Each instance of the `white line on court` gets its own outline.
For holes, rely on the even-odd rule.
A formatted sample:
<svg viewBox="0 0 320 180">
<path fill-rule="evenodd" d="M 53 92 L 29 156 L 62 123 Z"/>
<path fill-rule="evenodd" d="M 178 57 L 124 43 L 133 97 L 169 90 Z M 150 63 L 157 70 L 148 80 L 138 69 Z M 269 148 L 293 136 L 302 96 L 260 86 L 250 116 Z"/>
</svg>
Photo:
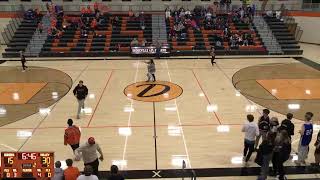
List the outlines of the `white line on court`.
<svg viewBox="0 0 320 180">
<path fill-rule="evenodd" d="M 5 144 L 0 144 L 0 146 L 2 146 L 13 151 L 18 151 L 18 150 L 12 147 Z"/>
<path fill-rule="evenodd" d="M 125 141 L 123 153 L 122 157 L 122 161 L 125 161 L 126 150 L 127 148 L 128 136 L 126 136 Z M 134 81 L 135 84 L 137 81 L 138 74 L 139 70 L 139 66 L 140 62 L 138 59 L 137 68 L 136 66 L 136 71 Z M 130 111 L 129 114 L 127 127 L 129 128 L 131 124 L 131 121 L 132 111 Z M 130 109 L 134 108 L 133 107 L 133 101 L 134 100 L 130 99 L 131 103 L 130 101 Z M 123 168 L 121 167 L 120 167 L 121 169 Z"/>
<path fill-rule="evenodd" d="M 181 121 L 179 110 L 176 99 L 174 99 L 174 101 L 176 108 L 177 115 L 179 123 L 179 125 L 181 128 L 181 132 L 183 140 L 185 150 L 187 158 L 187 166 L 190 168 L 192 168 L 190 160 L 188 151 L 187 147 L 184 133 L 183 128 Z M 165 63 L 166 61 L 166 68 L 168 72 L 168 76 L 171 83 L 172 81 L 171 76 L 169 71 L 169 67 L 166 59 Z"/>
</svg>

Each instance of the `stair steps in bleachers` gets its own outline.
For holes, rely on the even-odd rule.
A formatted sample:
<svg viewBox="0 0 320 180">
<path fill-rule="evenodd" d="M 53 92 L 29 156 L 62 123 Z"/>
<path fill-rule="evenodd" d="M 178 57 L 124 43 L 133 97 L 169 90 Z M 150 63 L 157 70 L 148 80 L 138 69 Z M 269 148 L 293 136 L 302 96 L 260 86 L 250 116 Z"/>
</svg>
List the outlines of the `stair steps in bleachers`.
<svg viewBox="0 0 320 180">
<path fill-rule="evenodd" d="M 33 20 L 23 19 L 21 23 L 17 29 L 15 33 L 10 42 L 11 43 L 8 43 L 4 53 L 2 54 L 3 56 L 3 58 L 8 58 L 19 57 L 20 55 L 19 51 L 25 51 L 31 39 L 37 28 L 37 20 Z"/>
<path fill-rule="evenodd" d="M 254 18 L 253 22 L 260 36 L 270 55 L 282 55 L 283 53 L 281 46 L 278 42 L 276 38 L 273 34 L 268 25 L 265 21 L 262 16 L 258 15 L 257 14 Z"/>
<path fill-rule="evenodd" d="M 162 43 L 167 43 L 167 30 L 166 26 L 165 17 L 164 15 L 158 15 L 154 14 L 156 15 L 152 15 L 152 41 L 154 42 L 158 41 Z"/>
<path fill-rule="evenodd" d="M 32 38 L 30 42 L 27 47 L 25 52 L 26 56 L 33 57 L 39 57 L 39 55 L 44 44 L 45 44 L 45 40 L 47 39 L 48 34 L 48 30 L 50 27 L 50 18 L 48 15 L 44 15 L 42 19 L 43 29 L 41 33 L 37 27 L 36 31 L 32 37 Z"/>
<path fill-rule="evenodd" d="M 264 16 L 264 19 L 265 21 L 268 25 L 274 36 L 280 44 L 281 48 L 285 55 L 300 55 L 304 52 L 300 49 L 300 47 L 294 36 L 289 30 L 285 23 L 282 20 L 278 19 L 275 17 Z"/>
</svg>

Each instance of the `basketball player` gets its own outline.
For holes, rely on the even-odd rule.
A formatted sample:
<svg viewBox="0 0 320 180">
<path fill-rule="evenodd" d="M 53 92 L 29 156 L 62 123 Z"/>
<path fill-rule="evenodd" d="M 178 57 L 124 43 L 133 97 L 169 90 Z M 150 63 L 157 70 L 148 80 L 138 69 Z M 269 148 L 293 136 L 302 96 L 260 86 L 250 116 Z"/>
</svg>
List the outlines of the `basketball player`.
<svg viewBox="0 0 320 180">
<path fill-rule="evenodd" d="M 150 82 L 151 78 L 154 83 L 156 80 L 155 74 L 156 70 L 154 60 L 152 59 L 149 61 L 145 62 L 147 65 L 148 71 L 147 75 L 148 79 L 147 82 Z"/>
<path fill-rule="evenodd" d="M 77 119 L 80 119 L 81 108 L 84 109 L 84 103 L 86 98 L 88 94 L 88 89 L 84 84 L 83 86 L 83 82 L 84 81 L 80 80 L 78 85 L 74 88 L 73 93 L 77 99 L 78 100 L 78 104 Z"/>
<path fill-rule="evenodd" d="M 210 54 L 211 56 L 211 61 L 212 67 L 215 63 L 216 65 L 215 58 L 215 54 L 216 56 L 215 52 L 215 48 L 213 47 L 212 46 Z"/>
<path fill-rule="evenodd" d="M 74 152 L 78 147 L 79 149 L 79 145 L 81 134 L 79 127 L 73 125 L 73 121 L 72 119 L 68 119 L 67 123 L 69 128 L 65 129 L 64 141 L 64 145 L 70 145 L 73 151 Z"/>
<path fill-rule="evenodd" d="M 26 62 L 25 56 L 23 52 L 24 51 L 20 51 L 20 56 L 22 67 L 24 73 L 25 71 L 25 69 L 28 68 L 25 64 Z"/>
</svg>

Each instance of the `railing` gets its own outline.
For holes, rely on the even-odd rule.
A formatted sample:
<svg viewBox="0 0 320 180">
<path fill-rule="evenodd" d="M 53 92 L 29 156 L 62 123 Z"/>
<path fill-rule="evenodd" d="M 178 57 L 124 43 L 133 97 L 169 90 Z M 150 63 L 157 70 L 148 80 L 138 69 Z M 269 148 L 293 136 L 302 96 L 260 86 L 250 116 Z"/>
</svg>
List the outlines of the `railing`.
<svg viewBox="0 0 320 180">
<path fill-rule="evenodd" d="M 299 27 L 295 21 L 294 17 L 289 14 L 291 13 L 288 13 L 288 10 L 283 10 L 281 14 L 282 14 L 282 18 L 285 24 L 287 24 L 288 27 L 290 31 L 294 36 L 297 41 L 299 41 L 301 39 L 303 32 L 302 28 L 300 26 Z"/>
<path fill-rule="evenodd" d="M 14 34 L 21 23 L 22 18 L 11 18 L 9 22 L 3 30 L 3 32 L 1 32 L 0 37 L 0 41 L 1 45 L 4 45 L 9 43 L 14 35 Z"/>
</svg>

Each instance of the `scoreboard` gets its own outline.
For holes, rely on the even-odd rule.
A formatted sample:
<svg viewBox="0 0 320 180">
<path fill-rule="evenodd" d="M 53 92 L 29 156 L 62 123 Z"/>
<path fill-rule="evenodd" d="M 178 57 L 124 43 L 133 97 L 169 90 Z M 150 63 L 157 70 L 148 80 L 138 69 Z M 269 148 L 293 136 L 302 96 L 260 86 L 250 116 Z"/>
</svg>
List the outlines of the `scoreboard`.
<svg viewBox="0 0 320 180">
<path fill-rule="evenodd" d="M 48 178 L 53 177 L 54 169 L 54 152 L 1 152 L 1 178 L 39 178 L 44 179 Z"/>
</svg>

